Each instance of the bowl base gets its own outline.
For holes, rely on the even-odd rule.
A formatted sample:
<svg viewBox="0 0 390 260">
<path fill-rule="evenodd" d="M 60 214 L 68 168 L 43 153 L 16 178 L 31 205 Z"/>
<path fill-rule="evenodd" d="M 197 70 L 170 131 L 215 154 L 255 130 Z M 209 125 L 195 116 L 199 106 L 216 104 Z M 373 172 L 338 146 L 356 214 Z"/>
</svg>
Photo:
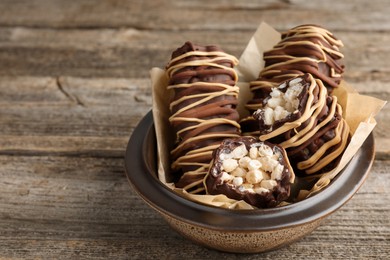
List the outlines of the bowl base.
<svg viewBox="0 0 390 260">
<path fill-rule="evenodd" d="M 315 220 L 313 222 L 281 229 L 266 231 L 224 231 L 206 228 L 199 226 L 183 222 L 166 215 L 162 216 L 174 230 L 184 237 L 196 243 L 206 247 L 221 251 L 233 253 L 258 253 L 273 250 L 290 244 L 302 238 L 310 233 L 320 225 L 322 219 Z"/>
</svg>

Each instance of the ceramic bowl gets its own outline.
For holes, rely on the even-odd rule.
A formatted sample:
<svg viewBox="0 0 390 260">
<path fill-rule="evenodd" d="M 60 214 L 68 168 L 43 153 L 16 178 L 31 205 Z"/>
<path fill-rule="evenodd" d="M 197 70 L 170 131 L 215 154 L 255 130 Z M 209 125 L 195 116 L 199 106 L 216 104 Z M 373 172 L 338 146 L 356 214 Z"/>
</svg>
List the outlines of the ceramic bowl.
<svg viewBox="0 0 390 260">
<path fill-rule="evenodd" d="M 157 177 L 157 157 L 156 140 L 152 115 L 150 111 L 141 121 L 134 131 L 128 144 L 125 156 L 125 164 L 127 177 L 132 187 L 147 204 L 160 213 L 172 228 L 185 237 L 203 246 L 223 251 L 241 253 L 254 253 L 272 250 L 289 244 L 307 235 L 320 225 L 321 221 L 348 201 L 354 195 L 365 180 L 368 174 L 374 158 L 374 140 L 371 134 L 346 168 L 323 190 L 317 194 L 303 201 L 278 208 L 250 210 L 230 210 L 203 205 L 186 199 L 175 193 L 160 182 Z"/>
</svg>

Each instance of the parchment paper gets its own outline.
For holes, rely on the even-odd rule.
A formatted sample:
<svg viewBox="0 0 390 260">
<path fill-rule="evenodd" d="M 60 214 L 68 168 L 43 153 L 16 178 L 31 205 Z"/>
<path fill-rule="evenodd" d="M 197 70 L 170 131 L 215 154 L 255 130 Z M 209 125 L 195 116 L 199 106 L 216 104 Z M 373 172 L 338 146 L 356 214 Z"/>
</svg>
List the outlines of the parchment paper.
<svg viewBox="0 0 390 260">
<path fill-rule="evenodd" d="M 158 153 L 159 157 L 158 168 L 158 176 L 160 181 L 176 192 L 180 195 L 194 201 L 213 206 L 232 209 L 254 209 L 252 206 L 243 201 L 238 201 L 228 198 L 224 195 L 198 195 L 190 194 L 181 189 L 175 188 L 170 175 L 170 162 L 169 155 L 174 143 L 174 134 L 170 127 L 168 119 L 170 115 L 169 106 L 170 99 L 173 93 L 167 90 L 168 82 L 168 78 L 164 70 L 157 68 L 153 68 L 150 72 L 153 90 L 153 114 L 156 132 Z M 354 88 L 344 81 L 342 81 L 339 87 L 333 92 L 338 98 L 339 103 L 343 108 L 343 116 L 349 125 L 352 137 L 350 142 L 343 155 L 338 166 L 332 171 L 320 176 L 311 189 L 303 190 L 299 190 L 297 200 L 302 200 L 316 193 L 328 185 L 331 181 L 345 166 L 352 158 L 375 127 L 376 123 L 374 118 L 381 109 L 385 105 L 386 101 L 371 97 L 359 94 Z M 265 23 L 263 21 L 258 28 L 246 47 L 239 60 L 239 65 L 235 68 L 239 76 L 239 81 L 237 84 L 240 88 L 238 112 L 242 118 L 249 113 L 244 109 L 244 105 L 251 99 L 251 93 L 249 89 L 249 82 L 255 80 L 264 66 L 263 55 L 264 52 L 270 49 L 281 40 L 281 34 Z"/>
</svg>

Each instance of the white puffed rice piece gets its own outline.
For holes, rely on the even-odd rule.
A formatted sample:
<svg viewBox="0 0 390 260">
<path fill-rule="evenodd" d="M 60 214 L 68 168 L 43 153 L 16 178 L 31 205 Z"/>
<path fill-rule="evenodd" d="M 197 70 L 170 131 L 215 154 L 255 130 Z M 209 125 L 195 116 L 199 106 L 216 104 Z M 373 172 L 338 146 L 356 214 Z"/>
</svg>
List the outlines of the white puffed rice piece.
<svg viewBox="0 0 390 260">
<path fill-rule="evenodd" d="M 262 173 L 263 180 L 267 180 L 271 179 L 270 174 L 266 173 L 265 171 L 261 171 Z"/>
<path fill-rule="evenodd" d="M 234 184 L 232 185 L 239 186 L 243 184 L 243 178 L 241 177 L 234 177 L 232 183 Z"/>
<path fill-rule="evenodd" d="M 223 161 L 224 160 L 233 158 L 232 154 L 230 153 L 222 153 L 219 155 L 219 159 Z"/>
<path fill-rule="evenodd" d="M 263 144 L 261 144 L 258 148 L 258 152 L 261 157 L 266 156 L 273 156 L 273 152 L 272 148 L 267 145 Z"/>
<path fill-rule="evenodd" d="M 281 89 L 285 88 L 287 85 L 287 83 L 285 82 L 283 83 L 277 88 Z"/>
<path fill-rule="evenodd" d="M 258 188 L 254 188 L 254 192 L 260 194 L 269 192 L 269 190 L 262 187 L 256 187 Z"/>
<path fill-rule="evenodd" d="M 232 156 L 232 158 L 239 159 L 247 155 L 248 154 L 248 150 L 246 148 L 245 144 L 243 144 L 237 147 L 231 152 Z"/>
<path fill-rule="evenodd" d="M 248 166 L 248 164 L 251 160 L 252 159 L 246 156 L 244 157 L 240 159 L 239 159 L 238 163 L 239 162 L 240 167 L 245 168 L 249 167 Z"/>
<path fill-rule="evenodd" d="M 274 113 L 273 109 L 269 107 L 265 107 L 264 112 L 264 123 L 267 125 L 273 125 L 274 121 Z"/>
<path fill-rule="evenodd" d="M 291 102 L 292 109 L 288 111 L 294 112 L 297 112 L 298 111 L 297 109 L 299 106 L 299 99 L 297 98 L 295 99 Z"/>
<path fill-rule="evenodd" d="M 273 170 L 271 174 L 271 179 L 277 180 L 281 180 L 282 179 L 282 175 L 284 167 L 282 164 L 278 164 Z"/>
<path fill-rule="evenodd" d="M 281 97 L 281 93 L 283 93 L 277 88 L 273 88 L 270 94 L 271 97 L 273 98 L 277 98 Z"/>
<path fill-rule="evenodd" d="M 246 173 L 246 172 L 243 168 L 239 167 L 237 167 L 237 168 L 233 170 L 230 174 L 236 177 L 245 177 Z"/>
<path fill-rule="evenodd" d="M 277 184 L 278 183 L 274 180 L 263 180 L 261 183 L 261 187 L 266 188 L 264 189 L 272 190 Z"/>
<path fill-rule="evenodd" d="M 296 78 L 292 80 L 289 82 L 289 86 L 296 85 L 302 85 L 300 84 L 296 84 L 299 83 L 302 81 L 302 78 L 298 77 L 299 78 Z"/>
<path fill-rule="evenodd" d="M 277 160 L 275 160 L 270 157 L 262 157 L 257 159 L 262 163 L 262 169 L 268 172 L 272 172 L 273 170 L 279 163 Z"/>
<path fill-rule="evenodd" d="M 286 102 L 284 106 L 287 111 L 293 111 L 294 109 L 294 104 L 290 102 Z"/>
<path fill-rule="evenodd" d="M 226 172 L 222 172 L 221 179 L 223 182 L 228 182 L 232 180 L 234 179 L 232 178 L 235 178 Z"/>
<path fill-rule="evenodd" d="M 256 159 L 258 156 L 258 149 L 255 147 L 251 147 L 249 151 L 249 157 L 252 159 Z"/>
<path fill-rule="evenodd" d="M 301 93 L 303 89 L 303 85 L 299 83 L 295 82 L 299 79 L 300 80 L 302 79 L 298 78 L 293 80 L 289 83 L 290 86 L 285 93 L 284 96 L 283 96 L 286 102 L 291 104 L 294 110 L 298 108 L 299 101 L 298 98 L 299 94 Z M 294 111 L 290 109 L 289 109 L 290 112 Z"/>
<path fill-rule="evenodd" d="M 249 160 L 248 167 L 247 165 L 248 170 L 258 170 L 262 165 L 260 161 L 256 160 L 251 160 L 250 162 Z"/>
<path fill-rule="evenodd" d="M 246 189 L 253 189 L 253 184 L 247 183 L 243 183 L 245 184 L 240 185 Z"/>
<path fill-rule="evenodd" d="M 229 173 L 231 172 L 238 167 L 238 165 L 237 160 L 233 159 L 227 159 L 222 162 L 223 171 L 224 170 Z"/>
<path fill-rule="evenodd" d="M 248 183 L 255 184 L 261 182 L 263 178 L 262 172 L 259 170 L 250 170 L 252 171 L 248 171 L 246 175 L 246 180 Z"/>
<path fill-rule="evenodd" d="M 269 99 L 267 102 L 267 106 L 269 106 L 269 107 L 274 109 L 279 106 L 284 106 L 285 102 L 285 100 L 281 97 L 276 97 Z"/>
<path fill-rule="evenodd" d="M 290 113 L 290 112 L 286 110 L 282 107 L 280 106 L 276 106 L 276 108 L 274 110 L 274 120 L 277 121 L 285 118 L 292 113 Z"/>
</svg>

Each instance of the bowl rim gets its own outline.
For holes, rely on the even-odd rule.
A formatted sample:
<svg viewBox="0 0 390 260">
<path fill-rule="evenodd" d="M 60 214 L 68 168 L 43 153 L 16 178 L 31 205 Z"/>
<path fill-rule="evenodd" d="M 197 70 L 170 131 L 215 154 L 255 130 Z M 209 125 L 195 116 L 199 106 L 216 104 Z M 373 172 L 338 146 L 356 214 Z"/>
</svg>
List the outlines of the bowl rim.
<svg viewBox="0 0 390 260">
<path fill-rule="evenodd" d="M 332 213 L 349 201 L 365 181 L 370 171 L 375 155 L 374 138 L 372 132 L 361 147 L 342 172 L 326 188 L 319 193 L 302 201 L 281 207 L 266 209 L 244 210 L 234 210 L 214 207 L 191 201 L 174 192 L 158 180 L 157 175 L 149 165 L 146 160 L 147 155 L 145 150 L 147 138 L 155 138 L 154 124 L 152 112 L 150 110 L 138 124 L 130 138 L 125 153 L 125 170 L 129 183 L 142 199 L 153 208 L 159 212 L 193 225 L 216 230 L 243 232 L 248 231 L 264 231 L 287 228 L 312 222 L 325 217 Z"/>
</svg>

